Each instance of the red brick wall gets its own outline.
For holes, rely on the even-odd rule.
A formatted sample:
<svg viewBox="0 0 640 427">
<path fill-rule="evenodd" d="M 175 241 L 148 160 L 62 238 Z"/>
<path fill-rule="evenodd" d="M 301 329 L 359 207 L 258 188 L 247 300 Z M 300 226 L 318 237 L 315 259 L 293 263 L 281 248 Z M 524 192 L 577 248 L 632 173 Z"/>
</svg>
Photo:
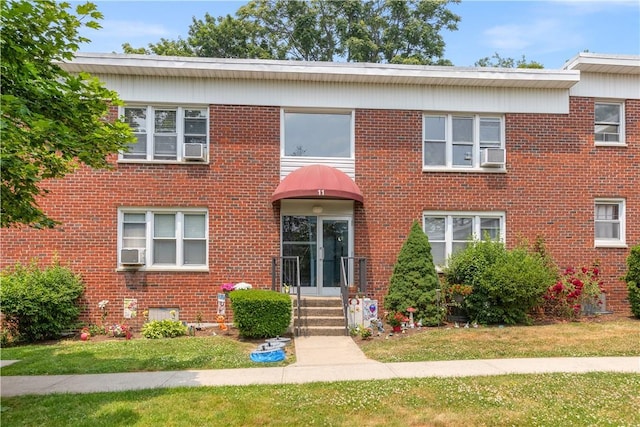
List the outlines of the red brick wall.
<svg viewBox="0 0 640 427">
<path fill-rule="evenodd" d="M 189 165 L 116 164 L 114 171 L 95 171 L 84 168 L 62 180 L 46 183 L 51 192 L 41 203 L 47 213 L 64 224 L 57 230 L 1 229 L 2 266 L 35 258 L 46 264 L 55 256 L 81 274 L 87 284 L 85 321 L 99 321 L 98 300 L 110 299 L 109 322 L 121 322 L 123 298 L 137 298 L 140 312 L 149 307 L 179 307 L 182 320 L 193 321 L 199 311 L 206 321 L 215 321 L 216 295 L 222 283 L 245 281 L 267 289 L 270 285 L 270 257 L 279 254 L 279 206 L 269 200 L 279 181 L 280 108 L 218 105 L 211 106 L 210 165 Z M 366 200 L 355 208 L 355 255 L 368 257 L 368 279 L 372 295 L 382 301 L 399 249 L 405 240 L 413 220 L 420 220 L 424 210 L 477 211 L 506 211 L 507 245 L 512 247 L 523 238 L 534 241 L 537 236 L 545 237 L 549 251 L 560 266 L 589 264 L 598 259 L 605 278 L 609 307 L 619 312 L 628 310 L 626 291 L 619 278 L 624 272 L 628 249 L 593 248 L 593 205 L 595 197 L 624 197 L 627 201 L 627 242 L 629 246 L 640 243 L 640 187 L 637 182 L 640 168 L 640 101 L 626 101 L 626 147 L 595 147 L 593 141 L 593 98 L 573 98 L 569 115 L 513 114 L 506 115 L 507 174 L 422 172 L 422 113 L 418 111 L 380 110 L 356 110 L 356 180 Z M 151 207 L 206 207 L 210 213 L 209 273 L 151 272 L 116 272 L 117 252 L 117 208 L 134 206 Z"/>
<path fill-rule="evenodd" d="M 569 115 L 551 114 L 507 114 L 506 121 L 507 174 L 421 172 L 421 112 L 366 110 L 358 110 L 356 117 L 356 162 L 357 182 L 364 195 L 364 206 L 356 209 L 356 254 L 369 258 L 369 284 L 377 299 L 383 298 L 399 250 L 407 235 L 413 220 L 421 220 L 422 212 L 428 210 L 463 211 L 506 211 L 507 246 L 512 247 L 525 239 L 533 243 L 539 235 L 544 238 L 550 253 L 560 267 L 589 265 L 599 261 L 608 294 L 608 308 L 620 312 L 628 311 L 626 287 L 620 280 L 626 269 L 625 261 L 630 249 L 594 248 L 594 198 L 626 198 L 626 238 L 629 246 L 640 243 L 640 132 L 638 124 L 640 101 L 626 101 L 626 147 L 595 147 L 593 138 L 594 102 L 592 98 L 571 98 Z"/>
<path fill-rule="evenodd" d="M 83 318 L 95 322 L 100 318 L 96 303 L 104 299 L 110 300 L 108 322 L 122 322 L 123 298 L 138 298 L 139 313 L 149 307 L 180 307 L 181 320 L 194 321 L 197 313 L 201 312 L 205 321 L 213 322 L 217 306 L 216 297 L 222 283 L 246 281 L 255 285 L 270 287 L 270 256 L 279 254 L 279 211 L 272 206 L 269 197 L 279 182 L 280 110 L 274 107 L 257 108 L 221 105 L 211 107 L 210 165 L 184 165 L 116 164 L 114 171 L 96 171 L 84 168 L 62 180 L 47 182 L 50 193 L 40 204 L 49 215 L 64 224 L 57 230 L 2 229 L 2 266 L 10 265 L 17 261 L 26 262 L 35 257 L 42 264 L 48 263 L 55 256 L 81 275 L 87 285 L 86 302 L 89 309 Z M 152 207 L 204 207 L 209 209 L 209 273 L 152 272 L 117 272 L 117 208 L 133 206 Z"/>
</svg>

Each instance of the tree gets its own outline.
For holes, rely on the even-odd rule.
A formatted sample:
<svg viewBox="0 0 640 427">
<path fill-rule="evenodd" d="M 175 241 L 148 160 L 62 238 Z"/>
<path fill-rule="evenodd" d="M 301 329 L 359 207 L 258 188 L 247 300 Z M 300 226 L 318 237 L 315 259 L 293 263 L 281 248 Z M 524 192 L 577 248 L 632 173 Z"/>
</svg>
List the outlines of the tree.
<svg viewBox="0 0 640 427">
<path fill-rule="evenodd" d="M 120 121 L 110 122 L 105 119 L 111 105 L 119 105 L 117 94 L 107 89 L 96 79 L 86 74 L 72 75 L 59 67 L 58 62 L 72 59 L 79 44 L 89 40 L 79 35 L 79 27 L 100 28 L 97 20 L 102 17 L 93 3 L 76 6 L 75 14 L 69 11 L 69 4 L 46 0 L 35 2 L 24 0 L 2 1 L 1 80 L 2 88 L 0 118 L 2 137 L 0 160 L 2 169 L 1 186 L 1 227 L 25 225 L 36 227 L 53 227 L 57 223 L 41 210 L 37 203 L 38 198 L 47 194 L 43 181 L 52 178 L 60 178 L 83 164 L 96 168 L 108 167 L 107 155 L 124 149 L 134 140 L 128 126 Z"/>
<path fill-rule="evenodd" d="M 443 59 L 445 44 L 440 32 L 444 30 L 456 30 L 460 18 L 445 7 L 450 3 L 458 3 L 460 0 L 371 0 L 367 1 L 355 0 L 334 1 L 330 0 L 253 0 L 238 9 L 235 18 L 230 16 L 214 18 L 207 13 L 202 21 L 194 18 L 190 27 L 185 54 L 207 57 L 281 59 L 316 61 L 329 61 L 405 63 L 452 65 L 449 61 Z M 122 46 L 126 53 L 153 53 L 163 55 L 168 51 L 180 51 L 180 49 L 167 49 L 167 46 L 183 48 L 184 39 L 173 41 L 163 40 L 146 48 L 134 48 L 127 44 Z"/>
<path fill-rule="evenodd" d="M 490 57 L 486 57 L 482 58 L 475 62 L 474 66 L 481 67 L 517 68 L 544 69 L 544 67 L 542 64 L 535 61 L 527 61 L 524 55 L 522 55 L 521 59 L 516 60 L 512 58 L 502 58 L 497 52 Z"/>
<path fill-rule="evenodd" d="M 412 226 L 408 237 L 401 249 L 391 277 L 387 296 L 384 301 L 384 305 L 387 310 L 405 313 L 409 307 L 413 307 L 416 311 L 417 318 L 422 321 L 425 326 L 436 326 L 442 322 L 443 313 L 437 305 L 436 290 L 439 286 L 439 280 L 436 272 L 431 253 L 431 247 L 427 236 L 423 231 L 419 223 L 415 221 Z"/>
</svg>

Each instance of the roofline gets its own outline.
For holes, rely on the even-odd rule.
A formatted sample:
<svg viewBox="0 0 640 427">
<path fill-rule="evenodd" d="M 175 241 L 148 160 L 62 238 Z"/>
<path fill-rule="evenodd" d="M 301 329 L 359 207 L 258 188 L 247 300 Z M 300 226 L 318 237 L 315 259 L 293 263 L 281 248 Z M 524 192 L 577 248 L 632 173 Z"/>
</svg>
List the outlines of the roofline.
<svg viewBox="0 0 640 427">
<path fill-rule="evenodd" d="M 563 65 L 562 69 L 567 70 L 577 70 L 585 72 L 602 72 L 618 74 L 640 74 L 640 56 L 636 55 L 606 54 L 601 54 L 586 52 L 582 52 L 572 58 Z"/>
<path fill-rule="evenodd" d="M 403 84 L 461 86 L 524 87 L 566 89 L 576 84 L 580 78 L 579 70 L 569 70 L 506 68 L 430 66 L 395 64 L 319 62 L 270 60 L 180 57 L 106 53 L 76 53 L 73 60 L 61 63 L 62 68 L 70 72 L 86 71 L 93 74 L 107 74 L 215 78 L 273 80 L 285 80 L 385 84 Z"/>
</svg>

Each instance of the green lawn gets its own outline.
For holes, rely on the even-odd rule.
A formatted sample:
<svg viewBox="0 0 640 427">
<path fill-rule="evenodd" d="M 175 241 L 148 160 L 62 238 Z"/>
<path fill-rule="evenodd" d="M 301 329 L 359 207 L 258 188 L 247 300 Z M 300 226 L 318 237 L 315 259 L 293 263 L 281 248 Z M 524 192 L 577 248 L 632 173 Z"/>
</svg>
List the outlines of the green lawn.
<svg viewBox="0 0 640 427">
<path fill-rule="evenodd" d="M 396 335 L 388 339 L 380 337 L 364 342 L 355 339 L 369 358 L 385 362 L 423 361 L 469 359 L 539 357 L 630 356 L 640 356 L 640 320 L 622 319 L 617 321 L 595 322 L 572 322 L 541 326 L 495 327 L 482 327 L 477 329 L 427 328 L 408 336 Z M 52 345 L 29 345 L 2 349 L 1 356 L 2 360 L 19 359 L 19 363 L 0 369 L 1 375 L 44 375 L 198 369 L 261 367 L 266 365 L 250 361 L 249 355 L 256 347 L 255 343 L 244 342 L 231 337 L 219 335 L 206 337 L 188 337 L 154 340 L 147 339 L 95 341 L 64 340 Z M 294 351 L 288 347 L 287 360 L 268 366 L 283 366 L 295 361 Z"/>
<path fill-rule="evenodd" d="M 186 388 L 77 395 L 26 396 L 2 399 L 1 426 L 88 426 L 244 426 L 440 426 L 444 427 L 475 426 L 640 426 L 640 374 L 580 374 L 511 375 L 488 377 L 408 379 L 364 382 L 344 382 L 286 385 Z"/>
<path fill-rule="evenodd" d="M 0 400 L 1 426 L 170 426 L 217 425 L 241 426 L 254 425 L 279 426 L 283 425 L 398 426 L 587 426 L 640 426 L 640 374 L 589 373 L 582 374 L 507 375 L 487 377 L 403 379 L 382 381 L 318 383 L 314 384 L 184 388 L 86 394 L 66 394 L 4 398 Z M 618 321 L 567 323 L 544 326 L 464 329 L 431 328 L 408 336 L 380 337 L 360 343 L 368 357 L 384 361 L 439 360 L 508 357 L 597 356 L 640 356 L 640 320 L 623 319 Z M 17 375 L 122 372 L 160 370 L 235 368 L 265 365 L 250 362 L 248 355 L 255 347 L 255 343 L 241 342 L 231 337 L 215 336 L 154 340 L 64 341 L 51 345 L 32 345 L 2 349 L 1 359 L 21 359 L 19 363 L 2 369 L 2 375 Z M 281 366 L 294 360 L 293 354 L 285 361 L 273 366 Z"/>
<path fill-rule="evenodd" d="M 243 342 L 219 335 L 207 337 L 186 337 L 162 339 L 135 339 L 131 340 L 115 339 L 104 341 L 93 341 L 65 340 L 56 344 L 38 345 L 29 345 L 3 349 L 1 355 L 2 360 L 20 360 L 20 362 L 0 369 L 2 375 L 92 374 L 99 373 L 201 369 L 245 368 L 265 365 L 250 361 L 249 355 L 256 347 L 255 343 Z M 295 358 L 289 355 L 285 361 L 273 364 L 270 366 L 282 366 L 292 362 Z"/>
<path fill-rule="evenodd" d="M 369 358 L 383 362 L 396 362 L 479 359 L 538 357 L 640 356 L 640 321 L 628 318 L 614 321 L 590 322 L 571 322 L 537 326 L 494 327 L 468 328 L 439 328 L 427 329 L 426 332 L 406 336 L 397 335 L 389 339 L 379 338 L 361 343 L 361 348 Z"/>
</svg>

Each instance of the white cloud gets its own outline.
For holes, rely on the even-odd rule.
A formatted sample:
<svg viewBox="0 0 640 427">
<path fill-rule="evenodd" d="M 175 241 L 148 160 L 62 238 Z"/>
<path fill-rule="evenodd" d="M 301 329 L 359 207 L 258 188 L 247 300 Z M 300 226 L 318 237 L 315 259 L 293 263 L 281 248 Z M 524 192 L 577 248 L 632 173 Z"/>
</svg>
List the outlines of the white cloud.
<svg viewBox="0 0 640 427">
<path fill-rule="evenodd" d="M 172 35 L 174 33 L 162 25 L 154 24 L 150 24 L 138 21 L 114 20 L 106 20 L 101 22 L 102 29 L 100 31 L 101 37 L 114 36 L 126 36 L 131 38 L 142 37 L 164 37 Z"/>
<path fill-rule="evenodd" d="M 574 46 L 580 46 L 583 42 L 582 37 L 576 32 L 571 30 L 571 27 L 565 22 L 554 19 L 540 19 L 533 22 L 524 24 L 512 24 L 500 25 L 489 28 L 484 31 L 485 43 L 493 49 L 501 51 L 516 52 L 541 53 L 559 51 Z"/>
</svg>

